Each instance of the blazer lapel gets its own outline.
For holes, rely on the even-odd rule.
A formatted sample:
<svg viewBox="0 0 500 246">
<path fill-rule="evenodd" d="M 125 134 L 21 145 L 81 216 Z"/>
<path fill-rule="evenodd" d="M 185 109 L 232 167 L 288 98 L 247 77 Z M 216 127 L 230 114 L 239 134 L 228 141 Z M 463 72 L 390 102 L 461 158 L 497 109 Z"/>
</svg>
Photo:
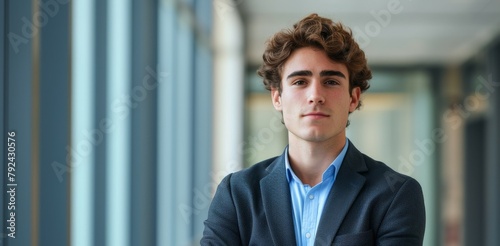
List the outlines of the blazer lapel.
<svg viewBox="0 0 500 246">
<path fill-rule="evenodd" d="M 365 182 L 365 177 L 358 173 L 359 172 L 366 171 L 367 169 L 361 154 L 349 141 L 349 147 L 333 186 L 327 199 L 320 220 L 316 236 L 315 245 L 331 245 L 342 222 Z"/>
<path fill-rule="evenodd" d="M 265 170 L 270 173 L 260 181 L 262 198 L 267 221 L 273 240 L 273 245 L 296 245 L 293 217 L 292 216 L 292 205 L 289 185 L 286 176 L 286 170 L 284 162 L 284 153 L 280 156 Z"/>
</svg>

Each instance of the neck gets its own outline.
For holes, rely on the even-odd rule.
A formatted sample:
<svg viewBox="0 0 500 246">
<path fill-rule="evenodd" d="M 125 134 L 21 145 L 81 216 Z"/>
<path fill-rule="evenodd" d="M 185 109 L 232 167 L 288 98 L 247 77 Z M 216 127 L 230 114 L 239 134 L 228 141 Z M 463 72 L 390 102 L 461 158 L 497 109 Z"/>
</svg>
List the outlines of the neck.
<svg viewBox="0 0 500 246">
<path fill-rule="evenodd" d="M 294 172 L 303 184 L 307 184 L 312 187 L 321 182 L 323 173 L 341 152 L 346 142 L 345 134 L 335 141 L 313 142 L 308 142 L 303 140 L 297 141 L 297 139 L 293 137 L 289 137 L 289 144 L 288 155 L 290 164 Z"/>
</svg>

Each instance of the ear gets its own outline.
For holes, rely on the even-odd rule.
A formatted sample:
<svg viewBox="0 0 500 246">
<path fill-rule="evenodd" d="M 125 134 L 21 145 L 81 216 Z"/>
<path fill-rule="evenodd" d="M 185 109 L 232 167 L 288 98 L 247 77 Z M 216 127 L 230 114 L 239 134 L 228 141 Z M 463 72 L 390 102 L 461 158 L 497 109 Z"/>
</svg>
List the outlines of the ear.
<svg viewBox="0 0 500 246">
<path fill-rule="evenodd" d="M 354 112 L 359 104 L 360 96 L 361 94 L 360 87 L 356 87 L 352 89 L 351 94 L 350 100 L 349 111 L 350 113 Z"/>
<path fill-rule="evenodd" d="M 272 101 L 274 108 L 278 111 L 282 111 L 281 97 L 280 93 L 278 89 L 272 88 L 271 91 Z"/>
</svg>

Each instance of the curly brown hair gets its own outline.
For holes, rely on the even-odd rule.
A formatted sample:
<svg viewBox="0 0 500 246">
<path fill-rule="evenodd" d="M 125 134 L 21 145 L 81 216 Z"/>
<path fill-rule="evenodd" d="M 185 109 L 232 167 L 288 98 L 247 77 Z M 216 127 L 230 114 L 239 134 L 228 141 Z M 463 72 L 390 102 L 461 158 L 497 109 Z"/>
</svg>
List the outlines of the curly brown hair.
<svg viewBox="0 0 500 246">
<path fill-rule="evenodd" d="M 346 28 L 340 23 L 336 23 L 329 19 L 321 17 L 316 14 L 311 14 L 293 25 L 293 29 L 289 29 L 278 32 L 273 37 L 268 40 L 266 49 L 263 55 L 263 63 L 257 72 L 263 79 L 266 90 L 277 89 L 281 93 L 281 83 L 283 66 L 293 51 L 303 47 L 314 47 L 325 51 L 328 57 L 334 61 L 342 63 L 347 67 L 349 74 L 349 89 L 351 92 L 353 88 L 360 87 L 361 93 L 367 90 L 370 86 L 368 82 L 372 77 L 371 72 L 367 65 L 367 61 L 363 52 L 353 38 L 351 29 Z M 361 107 L 361 100 L 357 107 Z"/>
</svg>

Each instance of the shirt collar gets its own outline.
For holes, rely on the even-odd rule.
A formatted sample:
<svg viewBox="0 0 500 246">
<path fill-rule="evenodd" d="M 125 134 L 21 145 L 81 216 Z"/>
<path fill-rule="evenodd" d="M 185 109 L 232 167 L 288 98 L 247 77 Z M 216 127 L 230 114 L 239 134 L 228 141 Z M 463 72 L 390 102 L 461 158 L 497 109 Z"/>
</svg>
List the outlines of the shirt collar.
<svg viewBox="0 0 500 246">
<path fill-rule="evenodd" d="M 341 166 L 348 148 L 348 140 L 346 137 L 346 141 L 344 146 L 341 152 L 340 153 L 324 172 L 323 175 L 322 181 L 332 176 L 335 179 Z M 287 172 L 287 179 L 289 183 L 292 179 L 296 181 L 300 181 L 300 180 L 296 175 L 292 169 L 289 162 L 288 153 L 288 145 L 285 150 L 285 165 Z"/>
</svg>

